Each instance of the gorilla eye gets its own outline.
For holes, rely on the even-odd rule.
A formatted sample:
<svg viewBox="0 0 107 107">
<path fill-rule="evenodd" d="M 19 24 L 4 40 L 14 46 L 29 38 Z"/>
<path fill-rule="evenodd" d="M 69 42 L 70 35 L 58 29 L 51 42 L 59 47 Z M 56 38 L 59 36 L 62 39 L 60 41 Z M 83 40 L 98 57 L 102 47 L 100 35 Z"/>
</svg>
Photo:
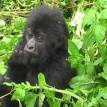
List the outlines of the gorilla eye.
<svg viewBox="0 0 107 107">
<path fill-rule="evenodd" d="M 29 37 L 32 37 L 33 35 L 34 34 L 29 34 Z"/>
<path fill-rule="evenodd" d="M 40 35 L 39 34 L 36 38 L 38 42 L 42 42 L 43 41 L 43 37 Z"/>
</svg>

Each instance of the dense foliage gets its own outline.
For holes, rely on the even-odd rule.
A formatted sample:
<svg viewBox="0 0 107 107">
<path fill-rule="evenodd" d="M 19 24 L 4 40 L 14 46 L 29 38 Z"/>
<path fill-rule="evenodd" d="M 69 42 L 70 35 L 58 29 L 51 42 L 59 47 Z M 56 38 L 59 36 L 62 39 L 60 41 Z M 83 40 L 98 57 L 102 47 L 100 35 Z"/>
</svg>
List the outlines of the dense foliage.
<svg viewBox="0 0 107 107">
<path fill-rule="evenodd" d="M 53 0 L 51 3 L 50 0 L 46 0 L 46 4 L 52 7 L 59 7 L 63 9 L 65 17 L 65 19 L 68 25 L 70 33 L 70 38 L 68 43 L 69 47 L 68 51 L 70 55 L 68 59 L 71 64 L 72 68 L 73 66 L 77 71 L 77 76 L 72 79 L 70 83 L 71 88 L 64 90 L 59 90 L 49 86 L 46 84 L 44 76 L 41 74 L 38 76 L 39 80 L 39 85 L 31 86 L 28 82 L 20 84 L 11 83 L 5 83 L 8 85 L 12 85 L 15 89 L 12 90 L 13 94 L 12 100 L 16 99 L 19 101 L 20 107 L 21 107 L 21 102 L 24 102 L 26 105 L 26 107 L 33 107 L 35 101 L 38 96 L 39 96 L 40 102 L 40 107 L 42 106 L 42 103 L 46 95 L 51 106 L 52 107 L 60 107 L 61 102 L 66 102 L 65 107 L 68 107 L 68 103 L 73 105 L 73 107 L 107 107 L 107 56 L 106 58 L 107 52 L 107 39 L 106 35 L 107 25 L 107 0 L 71 0 Z M 30 11 L 32 7 L 39 5 L 39 0 L 15 0 L 17 1 L 11 0 L 1 0 L 0 3 L 0 58 L 0 74 L 3 75 L 6 71 L 6 62 L 10 55 L 15 45 L 22 34 L 22 30 L 24 26 L 26 14 Z M 54 92 L 58 92 L 63 94 L 63 98 L 56 98 Z M 37 89 L 40 89 L 39 93 L 37 93 Z M 1 96 L 0 99 L 1 99 L 5 96 Z M 29 90 L 33 90 L 31 91 L 29 93 Z"/>
</svg>

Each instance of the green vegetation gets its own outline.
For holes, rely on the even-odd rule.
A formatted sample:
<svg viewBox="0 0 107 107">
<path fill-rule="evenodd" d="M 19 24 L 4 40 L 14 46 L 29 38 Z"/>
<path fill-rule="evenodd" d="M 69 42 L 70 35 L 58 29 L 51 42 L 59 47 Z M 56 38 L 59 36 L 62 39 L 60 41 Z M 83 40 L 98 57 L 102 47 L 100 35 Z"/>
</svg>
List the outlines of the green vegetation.
<svg viewBox="0 0 107 107">
<path fill-rule="evenodd" d="M 68 59 L 71 64 L 72 67 L 76 68 L 78 74 L 70 82 L 70 87 L 73 89 L 60 90 L 56 89 L 53 87 L 51 87 L 46 84 L 44 76 L 41 74 L 38 76 L 39 80 L 39 86 L 35 85 L 36 86 L 31 86 L 28 82 L 19 84 L 11 83 L 12 84 L 6 83 L 6 84 L 10 86 L 14 86 L 14 89 L 12 90 L 13 94 L 12 100 L 16 99 L 19 101 L 20 107 L 21 107 L 21 102 L 24 102 L 26 105 L 26 107 L 33 107 L 35 101 L 38 96 L 39 96 L 39 107 L 42 107 L 43 99 L 44 101 L 45 95 L 48 99 L 49 103 L 52 107 L 60 107 L 61 102 L 66 102 L 65 106 L 63 107 L 68 107 L 68 103 L 73 105 L 73 107 L 107 107 L 107 33 L 106 35 L 107 29 L 107 0 L 71 0 L 57 0 L 52 0 L 52 3 L 50 0 L 46 0 L 46 4 L 52 7 L 58 7 L 63 9 L 65 17 L 66 22 L 67 22 L 70 33 L 70 38 L 68 43 L 69 47 L 68 51 L 70 55 Z M 25 21 L 25 17 L 32 7 L 39 5 L 39 0 L 5 0 L 1 0 L 0 3 L 0 74 L 2 75 L 6 72 L 7 66 L 6 67 L 6 62 L 11 54 L 13 49 L 14 49 L 15 45 L 22 34 L 22 32 L 24 25 Z M 63 98 L 56 98 L 54 92 L 58 92 L 63 94 Z M 37 89 L 40 89 L 39 93 L 37 95 Z M 31 91 L 29 93 L 29 90 L 33 90 Z M 3 98 L 1 97 L 0 97 L 1 100 Z M 75 98 L 76 100 L 72 99 Z"/>
</svg>

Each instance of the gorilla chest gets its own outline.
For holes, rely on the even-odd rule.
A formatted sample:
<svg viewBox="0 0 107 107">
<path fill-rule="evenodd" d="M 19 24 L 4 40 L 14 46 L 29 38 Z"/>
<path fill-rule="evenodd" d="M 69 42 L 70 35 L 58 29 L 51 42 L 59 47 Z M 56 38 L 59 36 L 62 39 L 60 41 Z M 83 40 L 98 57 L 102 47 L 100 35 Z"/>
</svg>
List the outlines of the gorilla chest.
<svg viewBox="0 0 107 107">
<path fill-rule="evenodd" d="M 32 86 L 33 85 L 37 85 L 36 84 L 38 80 L 38 73 L 36 72 L 29 72 L 26 77 L 26 80 L 30 82 Z"/>
</svg>

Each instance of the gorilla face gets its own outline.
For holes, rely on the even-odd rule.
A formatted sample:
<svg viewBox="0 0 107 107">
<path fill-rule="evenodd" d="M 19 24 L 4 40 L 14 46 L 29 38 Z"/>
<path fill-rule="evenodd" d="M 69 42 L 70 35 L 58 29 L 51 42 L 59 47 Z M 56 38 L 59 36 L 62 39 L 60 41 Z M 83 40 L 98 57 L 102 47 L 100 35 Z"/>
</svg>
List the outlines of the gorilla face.
<svg viewBox="0 0 107 107">
<path fill-rule="evenodd" d="M 26 41 L 24 48 L 25 53 L 29 55 L 30 57 L 30 62 L 33 63 L 37 63 L 46 61 L 46 59 L 47 59 L 55 53 L 58 48 L 61 44 L 63 42 L 61 42 L 59 37 L 57 37 L 53 31 L 52 33 L 52 29 L 50 34 L 48 30 L 44 31 L 45 30 L 41 29 L 34 31 L 30 28 L 27 28 L 25 36 L 25 38 L 24 38 Z"/>
<path fill-rule="evenodd" d="M 51 57 L 52 57 L 52 55 L 56 53 L 59 48 L 60 50 L 62 46 L 64 48 L 65 43 L 67 40 L 66 28 L 62 14 L 57 10 L 53 10 L 46 7 L 42 7 L 32 11 L 29 16 L 25 27 L 24 33 L 22 39 L 22 43 L 19 43 L 18 49 L 17 47 L 16 50 L 22 50 L 22 54 L 17 57 L 18 59 L 19 57 L 22 62 L 27 63 L 36 64 L 40 62 L 40 63 L 44 62 Z M 20 62 L 19 60 L 18 62 Z"/>
<path fill-rule="evenodd" d="M 36 34 L 31 28 L 27 28 L 26 31 L 27 29 L 25 37 L 26 42 L 24 48 L 25 53 L 28 54 L 29 54 L 30 58 L 32 63 L 37 63 L 35 62 L 39 63 L 40 60 L 40 62 L 45 60 L 46 60 L 46 59 L 48 55 L 47 51 L 48 53 L 47 43 L 46 34 L 42 31 L 38 30 L 37 32 L 36 30 Z"/>
</svg>

